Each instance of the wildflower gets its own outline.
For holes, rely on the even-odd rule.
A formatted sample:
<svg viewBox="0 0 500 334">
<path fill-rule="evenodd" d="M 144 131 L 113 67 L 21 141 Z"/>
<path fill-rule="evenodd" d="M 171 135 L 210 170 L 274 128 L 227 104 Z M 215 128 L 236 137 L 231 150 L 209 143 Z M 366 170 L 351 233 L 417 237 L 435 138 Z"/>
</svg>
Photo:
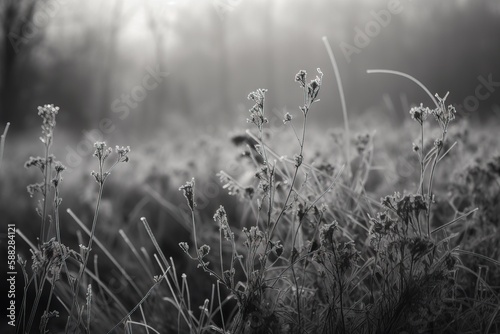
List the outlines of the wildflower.
<svg viewBox="0 0 500 334">
<path fill-rule="evenodd" d="M 245 240 L 244 245 L 250 248 L 251 246 L 255 246 L 259 244 L 263 238 L 263 234 L 259 229 L 258 227 L 252 226 L 249 231 L 247 228 L 243 228 L 243 232 L 244 232 L 247 238 L 247 240 Z"/>
<path fill-rule="evenodd" d="M 338 222 L 334 220 L 333 222 L 325 225 L 320 228 L 320 242 L 321 246 L 326 247 L 326 245 L 330 245 L 333 244 L 333 234 L 335 230 L 336 230 L 338 226 Z"/>
<path fill-rule="evenodd" d="M 394 210 L 396 210 L 397 202 L 399 200 L 400 196 L 399 192 L 395 192 L 394 195 L 386 196 L 385 197 L 381 199 L 381 204 L 387 208 Z"/>
<path fill-rule="evenodd" d="M 208 255 L 210 251 L 210 246 L 209 246 L 205 244 L 198 249 L 198 255 L 201 259 L 202 258 Z"/>
<path fill-rule="evenodd" d="M 27 186 L 27 191 L 31 198 L 32 197 L 33 197 L 36 192 L 44 193 L 45 185 L 42 183 L 34 183 L 36 184 L 31 184 Z"/>
<path fill-rule="evenodd" d="M 192 180 L 187 182 L 186 183 L 186 184 L 180 187 L 179 190 L 183 192 L 183 194 L 186 199 L 191 210 L 193 211 L 196 204 L 194 201 L 194 191 L 195 181 L 193 177 Z"/>
<path fill-rule="evenodd" d="M 62 173 L 65 169 L 66 171 L 66 168 L 61 162 L 57 161 L 54 167 L 54 168 L 57 174 L 58 173 Z"/>
<path fill-rule="evenodd" d="M 214 215 L 213 219 L 217 222 L 219 223 L 220 230 L 223 232 L 224 236 L 225 239 L 229 241 L 229 240 L 233 238 L 234 236 L 231 230 L 230 229 L 228 221 L 226 212 L 223 206 L 221 205 Z"/>
<path fill-rule="evenodd" d="M 33 263 L 32 264 L 32 269 L 34 273 L 38 272 L 43 268 L 47 273 L 51 274 L 51 279 L 55 282 L 60 278 L 60 274 L 63 263 L 69 256 L 72 252 L 65 246 L 56 241 L 54 237 L 52 239 L 46 242 L 41 245 L 40 250 L 35 251 L 31 250 Z"/>
<path fill-rule="evenodd" d="M 128 162 L 129 160 L 128 154 L 130 151 L 130 146 L 123 147 L 116 146 L 116 151 L 119 156 L 119 161 L 122 162 Z"/>
<path fill-rule="evenodd" d="M 396 212 L 398 216 L 402 219 L 405 224 L 409 223 L 412 216 L 418 217 L 421 212 L 427 211 L 427 204 L 424 200 L 423 195 L 406 195 L 396 203 Z"/>
<path fill-rule="evenodd" d="M 103 185 L 106 179 L 109 175 L 111 173 L 107 172 L 103 173 L 98 173 L 94 171 L 92 171 L 91 174 L 99 185 Z"/>
<path fill-rule="evenodd" d="M 288 122 L 292 121 L 292 116 L 291 114 L 287 112 L 284 117 L 283 123 L 286 124 Z"/>
<path fill-rule="evenodd" d="M 41 128 L 42 128 L 42 134 L 43 136 L 39 138 L 44 144 L 49 145 L 51 144 L 53 136 L 53 132 L 56 124 L 56 120 L 55 119 L 57 114 L 59 110 L 59 107 L 56 107 L 52 104 L 47 104 L 42 107 L 40 105 L 38 108 L 38 114 L 43 120 Z"/>
<path fill-rule="evenodd" d="M 44 158 L 37 156 L 39 157 L 30 157 L 28 161 L 25 162 L 25 168 L 29 168 L 33 166 L 34 166 L 40 169 L 42 173 L 44 173 L 46 164 L 46 162 Z"/>
<path fill-rule="evenodd" d="M 254 105 L 249 111 L 251 115 L 249 119 L 247 119 L 247 123 L 254 123 L 261 131 L 263 125 L 269 121 L 264 116 L 264 106 L 265 94 L 267 91 L 267 89 L 257 89 L 256 91 L 252 92 L 248 95 L 248 99 L 254 101 L 255 103 Z"/>
<path fill-rule="evenodd" d="M 316 101 L 317 96 L 321 87 L 323 74 L 319 68 L 317 68 L 317 71 L 319 75 L 307 85 L 307 92 L 309 100 L 309 104 L 311 104 Z"/>
<path fill-rule="evenodd" d="M 298 82 L 301 87 L 304 88 L 306 84 L 306 82 L 305 82 L 307 74 L 306 71 L 302 70 L 301 70 L 296 74 L 295 79 L 295 81 Z"/>
<path fill-rule="evenodd" d="M 95 141 L 94 146 L 96 149 L 93 155 L 98 158 L 100 162 L 102 162 L 112 153 L 112 149 L 109 147 L 107 147 L 105 142 L 96 142 Z"/>
<path fill-rule="evenodd" d="M 425 121 L 427 117 L 431 112 L 431 110 L 430 109 L 426 107 L 424 109 L 423 104 L 420 104 L 420 106 L 411 108 L 410 110 L 411 118 L 415 120 L 422 125 L 424 121 Z"/>
<path fill-rule="evenodd" d="M 446 131 L 448 126 L 449 122 L 455 119 L 455 115 L 456 111 L 452 105 L 445 106 L 445 102 L 449 93 L 448 93 L 442 98 L 437 95 L 435 95 L 438 100 L 438 104 L 437 108 L 432 110 L 431 112 L 434 116 L 436 120 L 443 130 Z"/>
</svg>

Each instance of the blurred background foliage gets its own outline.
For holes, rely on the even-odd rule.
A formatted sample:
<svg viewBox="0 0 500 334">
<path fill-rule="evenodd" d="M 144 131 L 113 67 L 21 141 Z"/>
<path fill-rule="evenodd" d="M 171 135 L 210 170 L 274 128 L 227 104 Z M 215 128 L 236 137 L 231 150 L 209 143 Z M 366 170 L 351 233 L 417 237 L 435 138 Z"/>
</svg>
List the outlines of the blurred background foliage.
<svg viewBox="0 0 500 334">
<path fill-rule="evenodd" d="M 159 129 L 175 132 L 180 121 L 186 120 L 200 131 L 216 131 L 219 127 L 237 124 L 245 117 L 246 94 L 257 87 L 269 88 L 268 110 L 297 107 L 301 102 L 293 82 L 293 74 L 303 68 L 311 73 L 319 66 L 326 74 L 321 105 L 316 108 L 316 126 L 333 127 L 342 121 L 336 83 L 321 37 L 326 36 L 334 49 L 342 76 L 350 115 L 369 114 L 371 118 L 385 118 L 398 122 L 406 116 L 409 105 L 428 101 L 417 86 L 400 78 L 366 74 L 366 68 L 385 68 L 407 72 L 425 83 L 433 93 L 451 91 L 449 103 L 462 103 L 465 97 L 475 94 L 479 76 L 500 78 L 498 62 L 500 58 L 500 3 L 495 0 L 473 1 L 350 0 L 322 1 L 279 0 L 267 1 L 135 0 L 91 1 L 59 0 L 4 0 L 0 6 L 1 27 L 0 34 L 0 123 L 12 122 L 11 132 L 22 132 L 38 125 L 38 119 L 33 116 L 38 105 L 53 103 L 61 107 L 60 122 L 76 140 L 86 131 L 96 128 L 103 118 L 110 119 L 118 128 L 116 132 L 131 138 L 142 137 Z M 150 68 L 158 68 L 170 74 L 122 120 L 112 103 L 140 84 Z M 345 58 L 341 44 L 356 47 L 355 40 L 359 30 L 366 32 L 367 24 L 374 20 L 374 13 L 387 9 L 397 5 L 398 13 L 392 14 L 387 24 L 358 51 Z M 500 104 L 499 94 L 493 94 L 473 113 L 474 117 L 487 118 L 489 110 Z"/>
</svg>

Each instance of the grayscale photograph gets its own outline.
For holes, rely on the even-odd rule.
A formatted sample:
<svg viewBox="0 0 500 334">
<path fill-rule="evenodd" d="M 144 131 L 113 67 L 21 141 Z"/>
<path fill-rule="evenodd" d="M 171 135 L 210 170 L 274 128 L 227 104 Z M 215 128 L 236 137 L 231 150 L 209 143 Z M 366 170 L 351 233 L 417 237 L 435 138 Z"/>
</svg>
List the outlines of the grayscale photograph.
<svg viewBox="0 0 500 334">
<path fill-rule="evenodd" d="M 481 334 L 500 333 L 500 0 L 0 0 L 0 334 L 392 334 L 453 333 Z"/>
</svg>

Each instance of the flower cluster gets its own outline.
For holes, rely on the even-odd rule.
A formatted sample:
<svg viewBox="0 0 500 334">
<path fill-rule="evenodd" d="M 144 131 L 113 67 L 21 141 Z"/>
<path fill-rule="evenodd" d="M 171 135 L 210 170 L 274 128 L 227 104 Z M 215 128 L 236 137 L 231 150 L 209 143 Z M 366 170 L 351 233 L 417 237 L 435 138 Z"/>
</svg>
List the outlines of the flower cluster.
<svg viewBox="0 0 500 334">
<path fill-rule="evenodd" d="M 425 120 L 427 119 L 428 115 L 432 113 L 430 109 L 427 107 L 423 107 L 423 105 L 421 102 L 420 106 L 411 108 L 409 113 L 411 114 L 411 118 L 415 120 L 422 125 Z"/>
<path fill-rule="evenodd" d="M 436 120 L 442 129 L 446 131 L 449 123 L 455 119 L 456 109 L 451 105 L 446 106 L 447 93 L 442 99 L 439 95 L 435 95 L 438 100 L 437 105 L 435 109 L 431 109 L 427 107 L 423 107 L 423 104 L 420 104 L 420 106 L 411 108 L 410 110 L 411 118 L 415 120 L 422 125 L 429 115 L 433 115 Z"/>
<path fill-rule="evenodd" d="M 119 161 L 122 162 L 128 162 L 129 160 L 128 154 L 130 151 L 130 146 L 123 147 L 117 146 L 116 147 L 116 151 L 119 157 Z"/>
<path fill-rule="evenodd" d="M 437 95 L 435 95 L 438 100 L 438 107 L 432 111 L 433 116 L 434 116 L 438 123 L 444 131 L 446 131 L 449 123 L 450 122 L 455 119 L 455 115 L 456 111 L 452 105 L 445 106 L 447 105 L 445 104 L 448 94 L 448 93 L 442 98 Z"/>
<path fill-rule="evenodd" d="M 304 106 L 299 107 L 303 114 L 306 115 L 312 103 L 319 101 L 317 97 L 321 87 L 322 83 L 323 74 L 319 68 L 317 68 L 318 74 L 315 79 L 311 80 L 310 82 L 306 84 L 306 78 L 307 74 L 306 71 L 302 70 L 297 73 L 295 77 L 295 81 L 299 83 L 300 87 L 305 90 L 305 102 Z M 287 119 L 285 115 L 285 124 Z"/>
<path fill-rule="evenodd" d="M 223 206 L 221 205 L 217 210 L 213 217 L 214 221 L 218 222 L 220 230 L 222 231 L 225 239 L 229 241 L 230 240 L 234 238 L 234 234 L 231 230 L 229 226 L 229 225 L 226 212 Z"/>
<path fill-rule="evenodd" d="M 295 79 L 295 81 L 299 83 L 299 85 L 303 88 L 305 88 L 306 84 L 306 78 L 307 74 L 306 71 L 302 70 L 301 70 L 296 74 Z"/>
<path fill-rule="evenodd" d="M 264 115 L 264 108 L 265 94 L 267 91 L 267 89 L 260 89 L 260 88 L 253 92 L 248 95 L 248 99 L 254 101 L 254 106 L 249 110 L 250 114 L 250 118 L 246 122 L 252 123 L 256 125 L 261 132 L 264 123 L 268 123 L 268 119 Z"/>
<path fill-rule="evenodd" d="M 426 212 L 428 208 L 423 196 L 418 194 L 416 195 L 412 194 L 403 196 L 396 192 L 393 196 L 387 196 L 382 199 L 382 205 L 391 210 L 395 212 L 405 225 L 412 223 L 412 217 L 418 217 L 421 212 Z"/>
<path fill-rule="evenodd" d="M 38 107 L 38 114 L 42 119 L 42 134 L 43 136 L 39 138 L 44 144 L 49 145 L 52 143 L 53 133 L 56 123 L 55 119 L 60 107 L 56 107 L 52 104 L 46 104 L 46 105 Z"/>
<path fill-rule="evenodd" d="M 77 253 L 56 241 L 54 237 L 41 245 L 40 250 L 31 250 L 33 263 L 32 268 L 33 272 L 37 273 L 44 270 L 51 275 L 50 276 L 54 282 L 60 278 L 60 274 L 63 263 L 72 255 L 78 260 L 80 258 Z"/>
<path fill-rule="evenodd" d="M 105 142 L 96 142 L 95 144 L 94 142 L 95 151 L 93 155 L 99 159 L 99 161 L 104 162 L 104 161 L 112 152 L 112 148 L 107 146 Z"/>
<path fill-rule="evenodd" d="M 264 236 L 262 232 L 258 227 L 252 226 L 249 231 L 247 228 L 243 228 L 243 231 L 246 236 L 246 241 L 245 239 L 244 245 L 249 248 L 258 247 Z"/>
</svg>

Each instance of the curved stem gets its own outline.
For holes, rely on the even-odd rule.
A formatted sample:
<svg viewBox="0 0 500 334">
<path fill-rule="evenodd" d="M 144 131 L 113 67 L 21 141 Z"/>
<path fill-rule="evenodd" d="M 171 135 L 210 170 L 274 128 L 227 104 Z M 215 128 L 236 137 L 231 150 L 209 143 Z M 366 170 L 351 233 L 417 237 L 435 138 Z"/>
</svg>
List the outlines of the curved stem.
<svg viewBox="0 0 500 334">
<path fill-rule="evenodd" d="M 438 102 L 435 98 L 430 92 L 425 85 L 424 85 L 418 80 L 410 75 L 407 74 L 402 72 L 392 70 L 378 69 L 374 69 L 370 70 L 366 70 L 368 74 L 379 73 L 392 74 L 404 77 L 412 81 L 422 88 L 425 92 L 431 99 L 438 108 L 439 108 L 439 106 Z"/>
</svg>

